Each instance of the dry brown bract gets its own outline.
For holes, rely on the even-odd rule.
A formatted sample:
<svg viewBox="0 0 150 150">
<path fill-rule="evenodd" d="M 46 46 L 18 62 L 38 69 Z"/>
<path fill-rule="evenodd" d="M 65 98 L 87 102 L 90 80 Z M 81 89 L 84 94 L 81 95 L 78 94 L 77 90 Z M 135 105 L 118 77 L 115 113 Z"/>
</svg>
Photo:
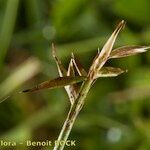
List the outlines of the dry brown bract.
<svg viewBox="0 0 150 150">
<path fill-rule="evenodd" d="M 88 74 L 85 70 L 79 60 L 75 57 L 73 53 L 72 53 L 69 65 L 67 71 L 63 66 L 61 60 L 57 57 L 56 52 L 56 50 L 54 44 L 52 44 L 52 54 L 55 60 L 58 69 L 59 75 L 61 77 L 48 81 L 46 81 L 30 89 L 28 89 L 21 92 L 32 92 L 47 88 L 51 89 L 53 88 L 64 87 L 69 97 L 71 103 L 72 105 L 74 101 L 77 97 L 79 92 L 80 87 L 77 87 L 76 83 L 79 82 L 83 82 L 87 79 L 94 80 L 100 77 L 115 77 L 127 71 L 119 68 L 109 67 L 103 67 L 106 62 L 110 59 L 114 58 L 118 58 L 130 56 L 134 55 L 139 53 L 146 52 L 148 48 L 150 48 L 149 46 L 125 46 L 112 50 L 113 46 L 118 35 L 120 31 L 124 28 L 125 24 L 125 20 L 122 20 L 118 25 L 112 34 L 103 47 L 101 51 L 97 53 L 90 68 Z M 80 75 L 79 76 L 75 76 L 75 72 L 76 72 Z"/>
</svg>

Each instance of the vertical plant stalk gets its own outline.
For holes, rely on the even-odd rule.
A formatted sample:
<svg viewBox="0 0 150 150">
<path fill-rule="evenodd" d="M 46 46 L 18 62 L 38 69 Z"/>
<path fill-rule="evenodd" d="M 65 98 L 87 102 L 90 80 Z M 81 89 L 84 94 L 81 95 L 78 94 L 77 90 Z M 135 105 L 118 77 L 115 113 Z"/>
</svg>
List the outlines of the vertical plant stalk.
<svg viewBox="0 0 150 150">
<path fill-rule="evenodd" d="M 78 115 L 84 104 L 85 99 L 88 93 L 93 82 L 89 77 L 83 84 L 81 88 L 81 92 L 80 90 L 78 98 L 74 101 L 74 102 L 70 109 L 67 117 L 65 121 L 61 131 L 58 138 L 58 141 L 63 141 L 63 143 L 64 144 L 60 145 L 61 144 L 55 145 L 54 150 L 63 150 L 63 149 L 65 145 L 65 140 L 66 142 L 71 131 L 75 121 Z"/>
<path fill-rule="evenodd" d="M 63 150 L 63 149 L 71 131 L 75 121 L 84 104 L 85 100 L 86 97 L 94 81 L 97 77 L 100 70 L 106 62 L 108 59 L 115 41 L 118 34 L 123 27 L 124 27 L 125 23 L 124 21 L 121 21 L 104 46 L 101 52 L 99 53 L 98 51 L 98 55 L 95 58 L 89 70 L 89 72 L 87 76 L 87 80 L 84 82 L 83 83 L 80 90 L 77 98 L 71 106 L 71 107 L 68 114 L 58 138 L 58 141 L 63 141 L 63 144 L 59 144 L 54 146 L 54 150 Z"/>
</svg>

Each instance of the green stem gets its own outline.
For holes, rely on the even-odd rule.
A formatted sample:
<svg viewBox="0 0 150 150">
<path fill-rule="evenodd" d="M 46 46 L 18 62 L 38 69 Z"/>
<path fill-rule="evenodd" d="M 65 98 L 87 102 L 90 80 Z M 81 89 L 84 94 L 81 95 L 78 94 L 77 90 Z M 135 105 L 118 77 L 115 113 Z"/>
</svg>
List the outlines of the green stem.
<svg viewBox="0 0 150 150">
<path fill-rule="evenodd" d="M 61 131 L 60 133 L 57 141 L 63 141 L 61 145 L 60 144 L 56 145 L 55 146 L 53 150 L 63 150 L 63 149 L 65 145 L 65 140 L 66 142 L 68 138 L 73 126 L 76 119 L 78 115 L 84 104 L 85 99 L 88 93 L 93 82 L 93 81 L 89 79 L 87 80 L 83 83 L 80 93 L 79 91 L 79 93 L 78 97 L 75 101 L 71 107 L 67 117 L 65 121 Z"/>
</svg>

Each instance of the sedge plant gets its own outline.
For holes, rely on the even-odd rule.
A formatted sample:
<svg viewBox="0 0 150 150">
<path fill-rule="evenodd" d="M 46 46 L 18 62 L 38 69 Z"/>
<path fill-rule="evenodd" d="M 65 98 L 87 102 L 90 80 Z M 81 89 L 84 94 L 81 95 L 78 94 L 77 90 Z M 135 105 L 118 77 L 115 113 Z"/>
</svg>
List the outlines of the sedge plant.
<svg viewBox="0 0 150 150">
<path fill-rule="evenodd" d="M 59 145 L 55 145 L 53 150 L 63 150 L 66 142 L 68 138 L 73 126 L 76 119 L 84 105 L 85 101 L 86 98 L 89 91 L 95 82 L 99 77 L 115 77 L 127 71 L 119 68 L 115 68 L 110 66 L 104 66 L 106 62 L 110 59 L 119 58 L 130 56 L 140 53 L 146 52 L 150 47 L 148 46 L 125 46 L 112 50 L 116 39 L 120 31 L 124 28 L 125 24 L 125 20 L 122 20 L 117 26 L 103 47 L 101 51 L 98 50 L 98 51 L 90 67 L 88 72 L 85 70 L 79 60 L 75 57 L 73 53 L 72 53 L 69 65 L 67 71 L 64 67 L 61 61 L 57 56 L 56 54 L 56 50 L 54 46 L 54 44 L 52 44 L 52 54 L 55 60 L 58 69 L 59 77 L 55 79 L 47 81 L 44 82 L 32 88 L 25 90 L 21 91 L 24 93 L 29 92 L 34 92 L 43 89 L 47 89 L 47 88 L 51 89 L 60 87 L 64 87 L 68 95 L 68 97 L 70 101 L 70 109 L 67 116 L 62 128 L 58 137 L 58 141 L 63 141 L 63 144 Z M 80 86 L 76 83 L 81 82 L 82 82 L 81 86 Z"/>
</svg>

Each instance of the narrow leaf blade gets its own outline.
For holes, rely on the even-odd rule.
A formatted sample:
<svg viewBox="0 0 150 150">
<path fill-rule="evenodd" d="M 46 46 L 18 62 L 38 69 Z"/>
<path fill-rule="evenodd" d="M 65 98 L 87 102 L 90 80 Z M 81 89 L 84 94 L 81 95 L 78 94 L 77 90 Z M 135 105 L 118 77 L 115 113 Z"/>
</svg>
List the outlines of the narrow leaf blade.
<svg viewBox="0 0 150 150">
<path fill-rule="evenodd" d="M 149 50 L 150 47 L 148 46 L 124 46 L 119 48 L 118 48 L 112 51 L 109 58 L 120 58 L 129 56 L 136 55 L 136 54 L 146 52 L 148 48 Z"/>
<path fill-rule="evenodd" d="M 101 69 L 98 73 L 96 78 L 101 77 L 115 77 L 125 72 L 127 72 L 127 70 L 123 70 L 119 68 L 109 67 L 105 67 L 101 68 Z"/>
<path fill-rule="evenodd" d="M 71 77 L 67 76 L 65 77 L 59 77 L 55 79 L 43 82 L 40 84 L 39 84 L 36 86 L 30 89 L 23 90 L 22 92 L 24 93 L 29 92 L 33 92 L 38 91 L 44 89 L 52 89 L 62 87 L 69 85 L 75 84 L 76 83 L 81 82 L 87 79 L 85 78 L 87 77 L 81 76 Z"/>
</svg>

